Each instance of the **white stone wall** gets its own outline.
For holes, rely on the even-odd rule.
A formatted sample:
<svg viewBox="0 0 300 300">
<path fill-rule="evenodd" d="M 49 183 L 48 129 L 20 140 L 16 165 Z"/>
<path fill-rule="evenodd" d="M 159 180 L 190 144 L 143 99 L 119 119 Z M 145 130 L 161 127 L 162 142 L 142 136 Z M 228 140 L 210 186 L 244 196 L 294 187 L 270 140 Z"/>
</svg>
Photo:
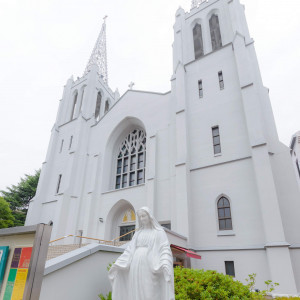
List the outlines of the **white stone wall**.
<svg viewBox="0 0 300 300">
<path fill-rule="evenodd" d="M 114 247 L 105 246 L 103 245 L 91 244 L 91 245 L 81 248 L 48 261 L 47 261 L 41 289 L 40 300 L 56 299 L 59 300 L 71 299 L 75 300 L 90 299 L 99 299 L 98 296 L 101 293 L 106 296 L 111 289 L 111 285 L 108 278 L 107 269 L 108 265 L 114 262 L 123 251 Z"/>
</svg>

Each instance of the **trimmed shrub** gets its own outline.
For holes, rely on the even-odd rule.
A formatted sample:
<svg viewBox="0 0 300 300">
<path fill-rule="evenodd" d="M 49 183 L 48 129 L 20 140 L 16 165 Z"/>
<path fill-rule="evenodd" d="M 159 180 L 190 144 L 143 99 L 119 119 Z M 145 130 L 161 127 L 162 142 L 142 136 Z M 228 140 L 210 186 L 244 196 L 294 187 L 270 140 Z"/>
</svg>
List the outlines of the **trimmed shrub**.
<svg viewBox="0 0 300 300">
<path fill-rule="evenodd" d="M 195 269 L 188 269 L 178 267 L 174 269 L 175 297 L 176 300 L 196 300 L 200 299 L 213 300 L 225 300 L 229 299 L 231 300 L 235 300 L 244 299 L 242 300 L 252 299 L 252 294 L 247 286 L 229 276 L 209 270 L 207 271 Z"/>
</svg>

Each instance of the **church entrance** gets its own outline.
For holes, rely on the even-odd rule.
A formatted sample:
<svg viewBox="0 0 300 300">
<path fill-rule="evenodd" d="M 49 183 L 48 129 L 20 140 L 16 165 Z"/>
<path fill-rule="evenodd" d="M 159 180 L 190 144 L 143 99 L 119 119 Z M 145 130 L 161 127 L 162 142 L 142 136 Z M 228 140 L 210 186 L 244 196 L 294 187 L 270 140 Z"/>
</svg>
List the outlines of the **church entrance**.
<svg viewBox="0 0 300 300">
<path fill-rule="evenodd" d="M 130 225 L 126 226 L 120 226 L 120 236 L 121 236 L 135 229 L 135 225 Z M 134 232 L 131 232 L 131 233 L 124 236 L 120 238 L 120 241 L 127 241 L 131 240 L 134 234 Z"/>
<path fill-rule="evenodd" d="M 128 209 L 123 213 L 122 218 L 119 227 L 120 233 L 120 237 L 119 241 L 130 241 L 132 238 L 134 234 L 135 227 L 136 217 L 135 213 L 133 209 Z M 126 236 L 121 236 L 124 235 Z"/>
</svg>

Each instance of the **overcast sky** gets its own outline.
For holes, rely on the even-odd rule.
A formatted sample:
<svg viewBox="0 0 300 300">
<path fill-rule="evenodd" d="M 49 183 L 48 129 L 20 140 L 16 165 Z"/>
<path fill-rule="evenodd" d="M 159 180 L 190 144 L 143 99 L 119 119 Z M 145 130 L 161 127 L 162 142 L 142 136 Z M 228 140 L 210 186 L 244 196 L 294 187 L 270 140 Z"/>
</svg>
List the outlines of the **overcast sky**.
<svg viewBox="0 0 300 300">
<path fill-rule="evenodd" d="M 18 182 L 25 173 L 31 174 L 40 167 L 45 158 L 51 131 L 56 115 L 59 101 L 62 95 L 64 85 L 69 77 L 73 74 L 75 78 L 82 75 L 101 27 L 103 17 L 107 14 L 107 39 L 109 84 L 112 89 L 119 88 L 121 95 L 126 91 L 130 82 L 135 82 L 134 89 L 163 92 L 170 90 L 170 79 L 172 72 L 172 55 L 173 27 L 176 9 L 180 6 L 189 11 L 191 0 L 115 0 L 0 0 L 0 109 L 1 113 L 0 124 L 0 189 Z M 299 116 L 300 106 L 299 88 L 300 84 L 300 0 L 240 0 L 246 7 L 246 15 L 251 35 L 254 39 L 264 85 L 270 89 L 270 96 L 279 135 L 281 141 L 288 145 L 292 134 L 300 129 L 300 120 Z"/>
</svg>

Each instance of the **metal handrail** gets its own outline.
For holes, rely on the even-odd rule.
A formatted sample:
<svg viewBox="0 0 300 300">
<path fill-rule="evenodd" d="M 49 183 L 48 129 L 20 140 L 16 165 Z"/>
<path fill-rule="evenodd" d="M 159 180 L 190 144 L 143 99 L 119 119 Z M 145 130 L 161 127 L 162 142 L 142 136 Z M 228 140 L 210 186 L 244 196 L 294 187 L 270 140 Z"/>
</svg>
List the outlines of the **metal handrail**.
<svg viewBox="0 0 300 300">
<path fill-rule="evenodd" d="M 71 237 L 83 238 L 92 240 L 96 240 L 100 242 L 111 243 L 115 244 L 116 241 L 121 238 L 138 230 L 138 229 L 139 228 L 135 229 L 116 238 L 110 241 L 106 240 L 99 239 L 95 238 L 88 237 L 75 235 L 67 235 L 57 239 L 50 241 L 49 244 L 66 238 Z"/>
<path fill-rule="evenodd" d="M 111 241 L 113 242 L 118 239 L 120 239 L 120 238 L 125 236 L 131 233 L 137 231 L 135 230 L 139 230 L 137 229 L 139 228 L 135 229 L 129 232 L 114 239 Z"/>
<path fill-rule="evenodd" d="M 60 240 L 70 237 L 84 238 L 87 239 L 95 240 L 105 242 L 111 243 L 113 241 L 109 241 L 95 238 L 88 237 L 75 235 L 66 235 L 68 236 L 64 236 L 60 238 L 50 241 L 49 243 L 52 243 L 57 241 Z"/>
</svg>

